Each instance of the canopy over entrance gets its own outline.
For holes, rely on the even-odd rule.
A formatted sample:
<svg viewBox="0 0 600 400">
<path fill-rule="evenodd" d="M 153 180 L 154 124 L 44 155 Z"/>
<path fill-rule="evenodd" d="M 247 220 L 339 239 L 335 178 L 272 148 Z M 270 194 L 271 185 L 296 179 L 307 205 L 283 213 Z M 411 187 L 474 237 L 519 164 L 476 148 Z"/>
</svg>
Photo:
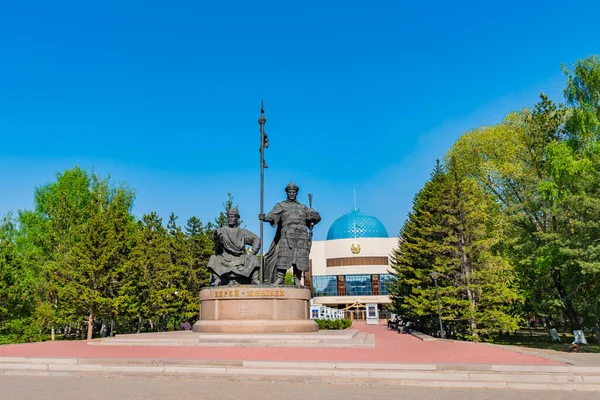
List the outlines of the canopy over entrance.
<svg viewBox="0 0 600 400">
<path fill-rule="evenodd" d="M 352 304 L 342 309 L 343 310 L 359 309 L 364 308 L 362 309 L 366 309 L 366 307 L 365 305 L 360 303 L 357 301 Z"/>
</svg>

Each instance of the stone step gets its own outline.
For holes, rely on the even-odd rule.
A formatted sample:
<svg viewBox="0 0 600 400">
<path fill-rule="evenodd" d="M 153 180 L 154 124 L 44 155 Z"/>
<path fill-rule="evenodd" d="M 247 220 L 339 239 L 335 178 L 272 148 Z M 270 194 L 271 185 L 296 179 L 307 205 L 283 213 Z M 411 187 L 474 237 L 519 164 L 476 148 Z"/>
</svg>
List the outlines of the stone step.
<svg viewBox="0 0 600 400">
<path fill-rule="evenodd" d="M 349 381 L 359 383 L 382 383 L 388 385 L 450 387 L 464 387 L 559 390 L 581 390 L 600 391 L 600 371 L 593 367 L 576 367 L 562 366 L 561 372 L 552 372 L 543 366 L 492 366 L 487 370 L 481 365 L 475 365 L 473 370 L 446 370 L 435 364 L 352 363 L 249 361 L 170 360 L 150 360 L 70 359 L 5 357 L 0 359 L 0 375 L 80 375 L 98 374 L 106 376 L 123 375 L 204 377 L 241 377 L 255 379 L 278 379 L 312 381 Z M 499 371 L 503 369 L 511 369 L 511 371 Z"/>
<path fill-rule="evenodd" d="M 88 342 L 89 345 L 114 346 L 195 346 L 228 347 L 234 346 L 245 347 L 301 347 L 346 348 L 370 348 L 375 347 L 375 335 L 355 330 L 346 330 L 344 331 L 328 331 L 300 334 L 212 334 L 189 332 L 168 332 L 119 335 L 112 337 L 93 340 Z"/>
<path fill-rule="evenodd" d="M 236 340 L 241 339 L 279 339 L 284 338 L 292 340 L 317 339 L 323 339 L 350 340 L 361 334 L 365 334 L 365 332 L 350 329 L 339 331 L 321 331 L 301 334 L 293 333 L 270 333 L 260 334 L 254 333 L 250 334 L 208 333 L 198 333 L 190 331 L 164 332 L 158 332 L 134 334 L 121 334 L 114 337 L 102 338 L 101 341 L 124 340 L 137 340 L 141 337 L 164 339 L 190 340 L 195 339 L 232 339 Z"/>
</svg>

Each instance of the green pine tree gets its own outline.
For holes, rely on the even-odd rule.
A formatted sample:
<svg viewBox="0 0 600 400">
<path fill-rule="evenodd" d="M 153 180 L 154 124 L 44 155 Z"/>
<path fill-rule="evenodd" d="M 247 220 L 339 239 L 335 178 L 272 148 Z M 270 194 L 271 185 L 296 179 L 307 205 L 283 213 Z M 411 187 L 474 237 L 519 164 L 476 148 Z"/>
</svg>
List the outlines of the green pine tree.
<svg viewBox="0 0 600 400">
<path fill-rule="evenodd" d="M 190 267 L 192 271 L 188 285 L 190 291 L 197 294 L 201 288 L 210 284 L 210 275 L 207 266 L 211 255 L 214 254 L 214 243 L 212 239 L 212 230 L 210 226 L 204 227 L 202 223 L 198 218 L 194 216 L 188 219 L 185 228 L 186 238 L 190 260 Z"/>
<path fill-rule="evenodd" d="M 169 239 L 168 232 L 162 224 L 162 220 L 154 211 L 149 214 L 145 214 L 138 223 L 134 239 L 134 245 L 129 257 L 120 275 L 121 286 L 119 292 L 119 302 L 123 315 L 137 320 L 137 332 L 141 330 L 143 323 L 148 322 L 154 330 L 161 329 L 164 325 L 164 319 L 171 309 L 173 302 L 174 293 L 177 289 L 173 287 L 171 274 L 171 258 L 169 252 Z"/>
<path fill-rule="evenodd" d="M 454 335 L 477 340 L 482 333 L 516 328 L 518 319 L 513 315 L 513 303 L 519 298 L 512 284 L 513 278 L 511 265 L 494 253 L 491 229 L 494 225 L 485 206 L 491 203 L 473 182 L 461 179 L 452 171 L 448 172 L 438 161 L 429 181 L 415 197 L 412 210 L 400 233 L 398 248 L 392 253 L 392 279 L 389 286 L 396 312 L 411 320 L 416 321 L 425 329 L 433 332 L 437 331 L 437 305 L 434 282 L 430 275 L 433 271 L 442 274 L 438 280 L 442 319 L 446 321 L 447 329 Z"/>
</svg>

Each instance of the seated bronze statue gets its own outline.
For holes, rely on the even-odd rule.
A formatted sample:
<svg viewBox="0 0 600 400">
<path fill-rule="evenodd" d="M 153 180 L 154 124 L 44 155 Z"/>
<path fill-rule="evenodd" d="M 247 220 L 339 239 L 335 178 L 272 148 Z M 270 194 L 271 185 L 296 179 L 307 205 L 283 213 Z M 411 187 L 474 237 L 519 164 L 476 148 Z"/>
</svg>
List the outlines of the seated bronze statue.
<svg viewBox="0 0 600 400">
<path fill-rule="evenodd" d="M 260 249 L 261 243 L 260 238 L 251 232 L 243 228 L 238 227 L 238 223 L 240 215 L 236 207 L 232 207 L 228 212 L 227 216 L 228 220 L 228 226 L 217 228 L 213 233 L 213 239 L 215 243 L 215 255 L 211 256 L 207 268 L 212 272 L 212 286 L 240 284 L 260 284 L 259 269 L 259 262 L 256 255 Z M 251 246 L 249 253 L 245 252 L 247 244 Z"/>
</svg>

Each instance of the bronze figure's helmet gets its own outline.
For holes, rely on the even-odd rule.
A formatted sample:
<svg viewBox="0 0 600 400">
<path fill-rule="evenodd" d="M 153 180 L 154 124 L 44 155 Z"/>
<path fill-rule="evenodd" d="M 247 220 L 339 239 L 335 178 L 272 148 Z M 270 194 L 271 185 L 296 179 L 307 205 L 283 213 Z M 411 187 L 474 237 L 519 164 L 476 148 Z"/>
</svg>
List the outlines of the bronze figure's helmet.
<svg viewBox="0 0 600 400">
<path fill-rule="evenodd" d="M 234 207 L 231 207 L 227 213 L 227 215 L 234 215 L 238 217 L 239 219 L 240 215 L 237 207 L 233 206 Z"/>
<path fill-rule="evenodd" d="M 291 182 L 286 186 L 285 191 L 287 192 L 292 189 L 294 189 L 298 192 L 299 191 L 299 187 L 293 182 Z"/>
</svg>

